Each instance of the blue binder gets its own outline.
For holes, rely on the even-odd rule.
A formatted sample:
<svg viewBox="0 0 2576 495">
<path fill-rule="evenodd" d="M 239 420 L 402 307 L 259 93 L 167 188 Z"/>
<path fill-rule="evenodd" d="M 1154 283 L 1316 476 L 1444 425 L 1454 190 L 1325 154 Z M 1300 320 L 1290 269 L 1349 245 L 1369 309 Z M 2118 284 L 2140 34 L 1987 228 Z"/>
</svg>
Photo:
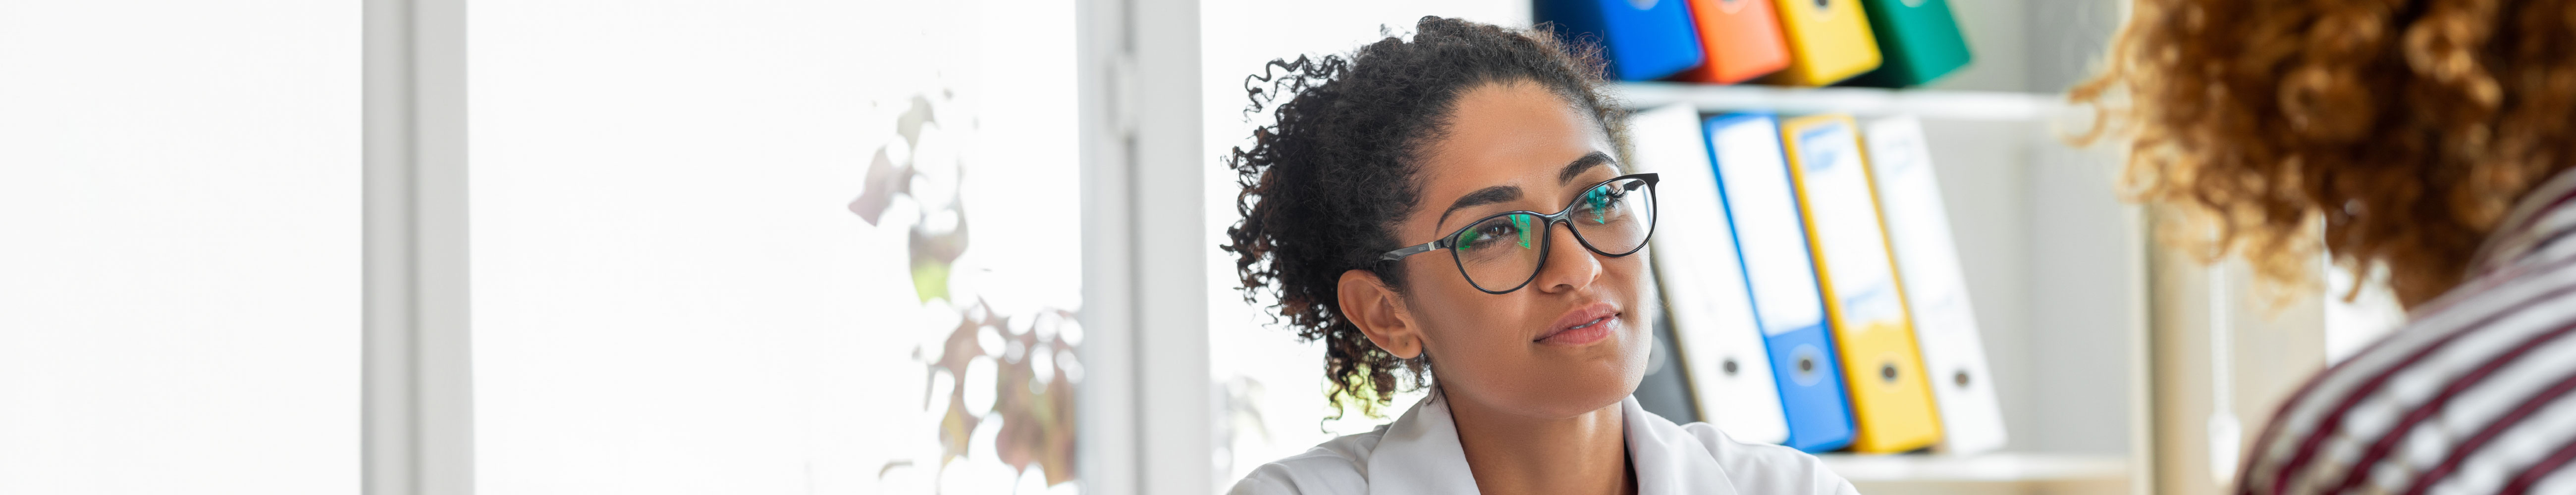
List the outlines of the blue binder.
<svg viewBox="0 0 2576 495">
<path fill-rule="evenodd" d="M 1810 452 L 1830 451 L 1850 445 L 1856 433 L 1802 218 L 1792 185 L 1776 117 L 1765 114 L 1733 114 L 1709 118 L 1704 128 L 1755 311 L 1773 367 L 1790 433 L 1784 445 Z"/>
<path fill-rule="evenodd" d="M 1639 81 L 1663 78 L 1700 65 L 1705 59 L 1699 36 L 1683 0 L 1538 0 L 1534 12 L 1540 23 L 1551 23 L 1555 34 L 1569 43 L 1598 43 L 1609 64 L 1610 75 L 1619 80 Z"/>
</svg>

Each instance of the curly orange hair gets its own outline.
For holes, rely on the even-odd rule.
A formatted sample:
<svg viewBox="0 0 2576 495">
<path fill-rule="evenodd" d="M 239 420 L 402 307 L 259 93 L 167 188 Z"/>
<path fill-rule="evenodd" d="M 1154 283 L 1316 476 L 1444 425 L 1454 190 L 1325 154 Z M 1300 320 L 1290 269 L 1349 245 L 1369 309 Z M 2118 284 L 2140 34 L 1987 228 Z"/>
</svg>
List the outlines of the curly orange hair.
<svg viewBox="0 0 2576 495">
<path fill-rule="evenodd" d="M 2360 275 L 2384 266 L 2398 300 L 2411 308 L 2459 284 L 2472 254 L 2517 197 L 2576 158 L 2576 2 L 2489 0 L 2140 0 L 2113 44 L 2102 72 L 2072 89 L 2070 98 L 2099 112 L 2089 140 L 2107 131 L 2129 134 L 2126 182 L 2136 198 L 2186 214 L 2193 224 L 2215 226 L 2214 239 L 2171 239 L 2206 249 L 2207 260 L 2237 250 L 2273 287 L 2308 285 L 2320 244 L 2338 267 Z"/>
</svg>

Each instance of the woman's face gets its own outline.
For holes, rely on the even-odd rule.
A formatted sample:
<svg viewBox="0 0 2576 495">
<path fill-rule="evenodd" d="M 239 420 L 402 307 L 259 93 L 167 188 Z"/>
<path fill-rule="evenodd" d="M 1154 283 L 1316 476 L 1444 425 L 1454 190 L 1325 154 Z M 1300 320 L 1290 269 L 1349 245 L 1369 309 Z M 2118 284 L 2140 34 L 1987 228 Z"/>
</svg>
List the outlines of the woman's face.
<svg viewBox="0 0 2576 495">
<path fill-rule="evenodd" d="M 1552 243 L 1541 269 L 1524 287 L 1502 295 L 1484 293 L 1462 276 L 1448 252 L 1430 252 L 1404 259 L 1407 280 L 1401 298 L 1424 350 L 1432 356 L 1438 381 L 1453 401 L 1472 401 L 1489 410 L 1540 418 L 1568 417 L 1606 407 L 1629 395 L 1641 381 L 1653 341 L 1648 331 L 1647 260 L 1644 252 L 1614 259 L 1586 250 L 1572 231 L 1560 223 L 1545 230 Z M 1461 94 L 1447 131 L 1424 148 L 1420 204 L 1394 229 L 1399 243 L 1410 245 L 1438 238 L 1497 213 L 1519 210 L 1547 213 L 1563 210 L 1590 186 L 1623 174 L 1612 144 L 1590 115 L 1539 84 L 1526 82 L 1488 85 Z"/>
</svg>

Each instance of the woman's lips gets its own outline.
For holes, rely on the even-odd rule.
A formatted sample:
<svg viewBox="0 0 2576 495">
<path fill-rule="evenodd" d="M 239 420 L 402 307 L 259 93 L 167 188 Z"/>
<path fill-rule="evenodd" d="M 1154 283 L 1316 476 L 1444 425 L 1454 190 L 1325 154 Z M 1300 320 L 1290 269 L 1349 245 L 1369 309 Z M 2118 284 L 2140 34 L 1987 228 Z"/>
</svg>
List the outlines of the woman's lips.
<svg viewBox="0 0 2576 495">
<path fill-rule="evenodd" d="M 1537 338 L 1534 342 L 1557 345 L 1582 345 L 1602 340 L 1612 335 L 1620 324 L 1619 313 L 1614 305 L 1604 302 L 1597 302 L 1571 309 L 1552 324 L 1548 332 Z"/>
</svg>

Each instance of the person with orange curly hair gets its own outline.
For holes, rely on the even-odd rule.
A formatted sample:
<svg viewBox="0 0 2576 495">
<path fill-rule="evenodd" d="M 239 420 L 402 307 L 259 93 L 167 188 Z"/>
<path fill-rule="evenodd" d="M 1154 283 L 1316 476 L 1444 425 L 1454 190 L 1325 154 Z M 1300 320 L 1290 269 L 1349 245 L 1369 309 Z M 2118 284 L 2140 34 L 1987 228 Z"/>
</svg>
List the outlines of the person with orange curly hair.
<svg viewBox="0 0 2576 495">
<path fill-rule="evenodd" d="M 2410 318 L 2405 326 L 2309 381 L 2287 401 L 2252 445 L 2238 476 L 2238 493 L 2576 493 L 2576 309 L 2576 179 L 2576 63 L 2576 2 L 2479 0 L 2248 1 L 2244 0 L 2138 0 L 2100 75 L 2074 89 L 2073 99 L 2099 110 L 2107 130 L 2127 137 L 2127 179 L 2140 199 L 2179 213 L 2216 233 L 2206 253 L 2242 255 L 2275 287 L 2303 285 L 2321 247 L 2336 268 L 2361 274 L 2382 271 Z"/>
</svg>

